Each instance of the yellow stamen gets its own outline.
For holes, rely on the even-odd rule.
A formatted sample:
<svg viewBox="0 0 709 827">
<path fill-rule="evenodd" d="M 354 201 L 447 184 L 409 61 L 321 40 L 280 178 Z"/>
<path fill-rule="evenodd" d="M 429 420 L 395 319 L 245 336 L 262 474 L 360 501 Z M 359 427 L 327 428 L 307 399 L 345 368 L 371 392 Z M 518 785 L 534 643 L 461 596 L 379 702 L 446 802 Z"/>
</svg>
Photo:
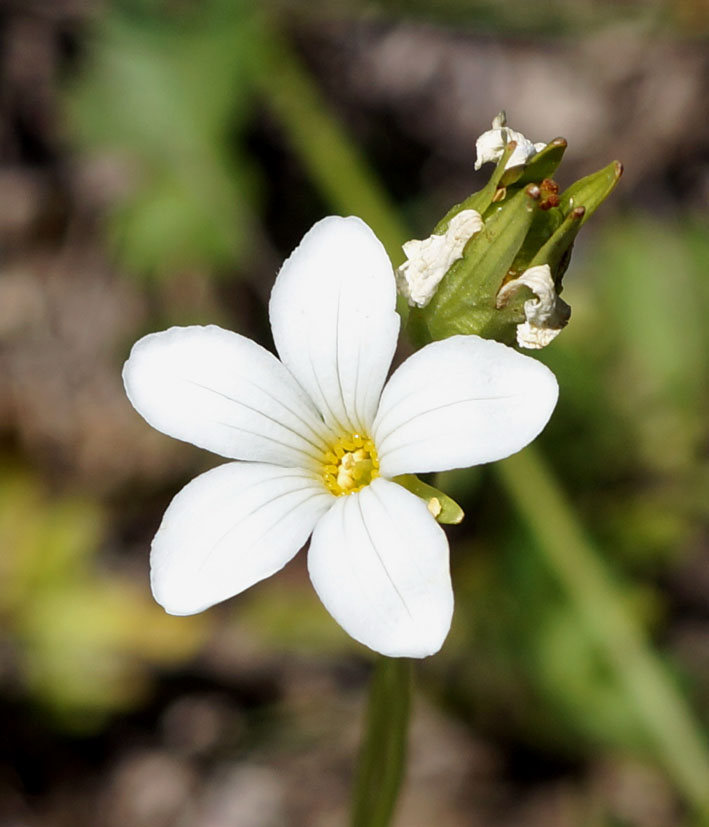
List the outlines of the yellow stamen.
<svg viewBox="0 0 709 827">
<path fill-rule="evenodd" d="M 356 433 L 341 437 L 331 445 L 323 457 L 322 472 L 326 487 L 336 496 L 340 496 L 353 493 L 360 490 L 379 475 L 379 464 L 376 450 L 372 440 L 365 436 Z"/>
</svg>

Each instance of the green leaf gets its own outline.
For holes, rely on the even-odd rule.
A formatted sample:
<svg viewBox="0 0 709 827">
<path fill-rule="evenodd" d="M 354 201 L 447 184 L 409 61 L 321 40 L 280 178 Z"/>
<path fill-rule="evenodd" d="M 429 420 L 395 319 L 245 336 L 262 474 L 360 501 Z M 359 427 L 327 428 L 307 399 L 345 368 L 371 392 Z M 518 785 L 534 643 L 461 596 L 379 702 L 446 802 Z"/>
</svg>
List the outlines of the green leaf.
<svg viewBox="0 0 709 827">
<path fill-rule="evenodd" d="M 108 234 L 121 265 L 138 275 L 160 278 L 191 269 L 211 271 L 231 265 L 248 250 L 251 240 L 251 203 L 257 193 L 258 182 L 253 165 L 248 164 L 242 136 L 252 99 L 251 78 L 260 62 L 258 26 L 254 15 L 244 6 L 213 0 L 204 4 L 200 17 L 183 21 L 183 25 L 167 25 L 157 10 L 112 12 L 98 31 L 86 60 L 86 69 L 70 89 L 66 102 L 69 127 L 82 149 L 116 160 L 125 180 L 107 209 Z"/>
</svg>

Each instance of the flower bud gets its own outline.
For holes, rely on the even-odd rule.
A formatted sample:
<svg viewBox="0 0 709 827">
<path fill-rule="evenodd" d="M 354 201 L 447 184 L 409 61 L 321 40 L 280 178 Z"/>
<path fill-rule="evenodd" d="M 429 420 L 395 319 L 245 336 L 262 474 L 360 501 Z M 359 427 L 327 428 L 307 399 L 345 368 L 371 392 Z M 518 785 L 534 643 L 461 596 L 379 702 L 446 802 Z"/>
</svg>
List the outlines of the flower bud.
<svg viewBox="0 0 709 827">
<path fill-rule="evenodd" d="M 398 272 L 399 289 L 413 307 L 408 317 L 411 335 L 421 344 L 459 334 L 474 334 L 522 347 L 539 348 L 549 343 L 567 323 L 571 309 L 559 297 L 575 237 L 581 227 L 610 194 L 623 172 L 618 161 L 580 180 L 561 193 L 554 177 L 568 143 L 559 137 L 544 145 L 534 145 L 496 118 L 492 129 L 478 140 L 478 163 L 492 158 L 493 137 L 503 142 L 493 151 L 497 164 L 486 185 L 450 210 L 434 229 L 430 239 L 409 242 L 404 247 L 408 260 Z"/>
</svg>

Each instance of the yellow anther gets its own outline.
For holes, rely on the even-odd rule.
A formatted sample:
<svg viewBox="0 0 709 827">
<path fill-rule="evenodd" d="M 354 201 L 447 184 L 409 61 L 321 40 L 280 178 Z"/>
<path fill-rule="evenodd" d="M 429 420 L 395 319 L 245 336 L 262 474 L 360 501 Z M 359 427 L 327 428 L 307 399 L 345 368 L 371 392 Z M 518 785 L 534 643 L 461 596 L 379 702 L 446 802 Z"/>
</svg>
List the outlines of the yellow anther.
<svg viewBox="0 0 709 827">
<path fill-rule="evenodd" d="M 335 496 L 340 496 L 358 491 L 368 484 L 379 475 L 379 466 L 377 454 L 372 440 L 359 434 L 354 434 L 341 437 L 333 443 L 323 457 L 322 474 L 326 486 Z"/>
</svg>

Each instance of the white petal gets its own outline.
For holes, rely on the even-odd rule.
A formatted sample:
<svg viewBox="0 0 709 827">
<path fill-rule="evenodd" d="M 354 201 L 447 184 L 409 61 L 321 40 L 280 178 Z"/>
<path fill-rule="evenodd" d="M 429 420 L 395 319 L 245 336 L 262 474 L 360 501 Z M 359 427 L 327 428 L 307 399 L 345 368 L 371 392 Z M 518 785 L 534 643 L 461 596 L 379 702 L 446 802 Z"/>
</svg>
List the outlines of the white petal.
<svg viewBox="0 0 709 827">
<path fill-rule="evenodd" d="M 172 501 L 153 541 L 151 555 L 151 580 L 154 597 L 170 614 L 185 615 L 195 613 L 236 594 L 281 569 L 304 544 L 317 521 L 333 503 L 333 498 L 312 476 L 301 470 L 258 463 L 226 463 L 195 478 Z"/>
<path fill-rule="evenodd" d="M 326 430 L 311 403 L 284 366 L 269 352 L 247 338 L 214 326 L 194 327 L 176 327 L 144 337 L 135 344 L 123 372 L 125 387 L 131 403 L 153 427 L 169 435 L 230 458 L 261 461 L 293 466 L 307 466 L 320 456 L 325 447 L 321 434 Z"/>
<path fill-rule="evenodd" d="M 382 245 L 366 224 L 357 218 L 329 217 L 315 224 L 281 269 L 271 295 L 270 314 L 275 344 L 282 360 L 313 400 L 327 423 L 341 430 L 368 432 L 395 348 L 400 320 L 395 311 L 396 293 L 392 266 Z"/>
<path fill-rule="evenodd" d="M 379 478 L 356 494 L 340 497 L 315 528 L 308 554 L 308 566 L 312 582 L 324 605 L 335 619 L 352 637 L 378 652 L 393 657 L 425 657 L 439 650 L 449 630 L 453 608 L 453 596 L 449 572 L 448 545 L 445 534 L 432 517 L 423 501 L 393 482 Z"/>
<path fill-rule="evenodd" d="M 373 434 L 379 455 L 381 475 L 390 477 L 405 473 L 436 471 L 469 466 L 500 459 L 518 451 L 536 437 L 546 424 L 557 401 L 558 387 L 555 377 L 543 364 L 499 343 L 474 336 L 454 336 L 426 346 L 404 362 L 391 378 L 383 392 Z"/>
</svg>

